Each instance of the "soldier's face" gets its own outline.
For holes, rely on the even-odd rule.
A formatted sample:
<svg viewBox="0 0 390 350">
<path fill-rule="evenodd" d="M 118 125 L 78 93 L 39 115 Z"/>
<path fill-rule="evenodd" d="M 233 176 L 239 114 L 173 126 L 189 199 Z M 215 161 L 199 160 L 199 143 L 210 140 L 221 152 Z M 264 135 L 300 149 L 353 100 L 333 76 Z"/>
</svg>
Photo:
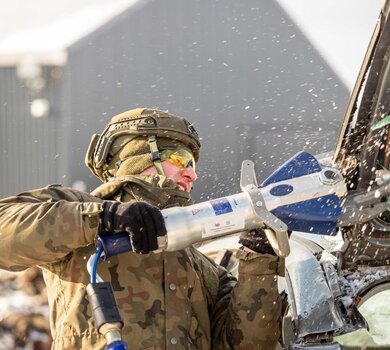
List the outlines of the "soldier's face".
<svg viewBox="0 0 390 350">
<path fill-rule="evenodd" d="M 169 177 L 172 180 L 183 190 L 187 192 L 191 192 L 192 187 L 192 183 L 197 179 L 196 171 L 190 166 L 184 168 L 176 165 L 168 161 L 164 161 L 161 163 L 164 171 L 165 176 Z M 143 171 L 142 174 L 157 174 L 157 170 L 155 166 L 151 166 Z"/>
</svg>

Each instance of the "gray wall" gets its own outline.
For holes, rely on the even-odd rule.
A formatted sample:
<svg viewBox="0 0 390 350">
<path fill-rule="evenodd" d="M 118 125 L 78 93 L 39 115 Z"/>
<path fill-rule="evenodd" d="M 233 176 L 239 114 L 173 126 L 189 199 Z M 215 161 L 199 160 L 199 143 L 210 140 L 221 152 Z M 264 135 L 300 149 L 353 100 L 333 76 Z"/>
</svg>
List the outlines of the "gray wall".
<svg viewBox="0 0 390 350">
<path fill-rule="evenodd" d="M 34 186 L 46 182 L 59 182 L 70 185 L 79 180 L 87 181 L 89 191 L 99 183 L 84 166 L 84 155 L 92 133 L 100 132 L 111 116 L 127 109 L 144 106 L 157 107 L 186 117 L 193 122 L 203 139 L 203 149 L 198 169 L 199 180 L 193 193 L 196 201 L 239 192 L 239 171 L 242 160 L 249 159 L 255 160 L 259 182 L 297 151 L 305 149 L 313 153 L 320 153 L 333 148 L 349 93 L 347 89 L 276 2 L 268 0 L 195 0 L 189 1 L 175 0 L 155 1 L 142 1 L 76 44 L 69 48 L 69 61 L 65 68 L 60 91 L 54 91 L 54 101 L 60 96 L 58 113 L 44 122 L 48 131 L 38 137 L 39 148 L 31 137 L 24 147 L 43 159 L 53 159 L 60 164 L 52 177 L 40 176 L 30 185 Z M 55 138 L 60 151 L 50 148 L 45 135 Z M 7 137 L 17 136 L 18 128 L 14 127 Z M 2 188 L 13 181 L 9 178 L 2 180 Z M 3 102 L 12 100 L 6 95 L 0 106 L 4 112 Z M 53 128 L 57 117 L 61 130 Z M 17 95 L 24 93 L 22 88 L 17 88 Z M 38 171 L 45 172 L 38 163 Z M 30 119 L 28 123 L 41 123 Z M 27 129 L 35 126 L 26 124 Z"/>
<path fill-rule="evenodd" d="M 69 78 L 71 82 L 72 117 L 80 131 L 73 133 L 73 144 L 81 146 L 74 151 L 74 166 L 72 170 L 72 180 L 87 178 L 88 171 L 84 169 L 80 155 L 87 146 L 90 133 L 101 131 L 111 116 L 124 110 L 140 106 L 158 107 L 186 117 L 193 122 L 203 138 L 203 154 L 198 168 L 199 180 L 194 192 L 197 200 L 239 192 L 239 171 L 242 160 L 251 158 L 256 164 L 259 181 L 290 156 L 303 149 L 317 154 L 333 148 L 348 96 L 347 89 L 280 7 L 275 2 L 267 0 L 223 1 L 202 0 L 194 1 L 168 0 L 144 2 L 144 6 L 132 8 L 98 31 L 81 41 L 70 50 Z M 97 184 L 90 178 L 89 187 Z"/>
</svg>

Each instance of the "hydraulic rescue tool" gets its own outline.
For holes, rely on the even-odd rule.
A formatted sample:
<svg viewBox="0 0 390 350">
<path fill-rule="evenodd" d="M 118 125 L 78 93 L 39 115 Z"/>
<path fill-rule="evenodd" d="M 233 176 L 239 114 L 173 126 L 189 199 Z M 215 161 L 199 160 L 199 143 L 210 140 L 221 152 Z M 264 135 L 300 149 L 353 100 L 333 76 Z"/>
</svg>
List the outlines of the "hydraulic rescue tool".
<svg viewBox="0 0 390 350">
<path fill-rule="evenodd" d="M 386 0 L 382 9 L 346 112 L 332 160 L 316 158 L 305 152 L 300 152 L 289 160 L 258 186 L 256 180 L 253 162 L 243 161 L 241 175 L 241 193 L 185 207 L 176 207 L 162 210 L 168 234 L 159 242 L 160 250 L 172 251 L 182 249 L 194 243 L 228 235 L 245 230 L 263 228 L 276 254 L 286 258 L 286 280 L 289 303 L 283 324 L 283 346 L 288 349 L 337 350 L 343 347 L 332 337 L 362 328 L 369 328 L 357 308 L 369 295 L 390 287 L 390 223 L 389 204 L 390 186 L 390 23 L 389 18 L 390 0 Z M 122 350 L 128 348 L 121 338 L 122 322 L 110 283 L 104 282 L 96 272 L 100 258 L 106 259 L 114 255 L 131 251 L 131 243 L 128 233 L 111 235 L 99 235 L 97 250 L 87 264 L 92 278 L 87 290 L 94 313 L 95 325 L 107 341 L 107 350 Z M 325 259 L 328 252 L 320 241 L 320 237 L 334 234 L 340 230 L 344 244 L 338 252 L 337 262 Z M 297 231 L 315 234 L 308 239 L 292 235 L 289 242 L 288 231 Z M 360 287 L 354 287 L 353 282 L 356 278 L 366 282 Z"/>
<path fill-rule="evenodd" d="M 168 235 L 159 238 L 159 250 L 173 251 L 183 249 L 194 243 L 257 228 L 263 228 L 276 254 L 286 258 L 290 252 L 288 237 L 288 231 L 299 231 L 325 235 L 335 234 L 339 225 L 349 225 L 357 220 L 369 220 L 383 211 L 383 199 L 378 201 L 375 193 L 387 194 L 388 189 L 385 181 L 370 194 L 371 201 L 359 201 L 359 196 L 355 194 L 351 200 L 344 198 L 347 191 L 342 175 L 337 169 L 321 165 L 319 161 L 307 152 L 300 152 L 285 163 L 259 186 L 256 181 L 253 162 L 247 160 L 242 163 L 241 174 L 241 193 L 185 207 L 175 207 L 162 210 Z M 97 268 L 100 258 L 106 259 L 114 255 L 132 251 L 129 233 L 120 233 L 113 235 L 99 235 L 97 252 L 89 260 L 88 266 L 91 276 L 91 282 L 87 288 L 94 315 L 95 324 L 100 333 L 104 334 L 108 343 L 107 350 L 119 350 L 127 348 L 120 336 L 120 331 L 123 324 L 118 310 L 110 283 L 103 281 L 97 273 Z M 353 203 L 352 207 L 359 206 L 359 210 L 355 212 L 343 207 L 343 203 Z"/>
</svg>

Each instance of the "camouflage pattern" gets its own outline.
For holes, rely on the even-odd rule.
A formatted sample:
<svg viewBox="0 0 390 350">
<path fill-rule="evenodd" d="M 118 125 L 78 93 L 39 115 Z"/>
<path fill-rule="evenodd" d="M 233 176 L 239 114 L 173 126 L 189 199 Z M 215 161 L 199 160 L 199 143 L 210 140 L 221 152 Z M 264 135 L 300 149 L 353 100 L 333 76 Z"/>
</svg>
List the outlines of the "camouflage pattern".
<svg viewBox="0 0 390 350">
<path fill-rule="evenodd" d="M 111 281 L 124 322 L 123 336 L 131 349 L 274 349 L 280 334 L 280 302 L 276 284 L 277 272 L 281 265 L 276 256 L 248 252 L 241 250 L 237 253 L 240 260 L 238 281 L 191 246 L 185 250 L 141 255 L 133 253 L 121 254 L 99 264 L 98 273 L 106 281 Z M 89 281 L 86 262 L 95 249 L 94 242 L 98 229 L 98 217 L 101 210 L 102 197 L 127 201 L 133 198 L 146 200 L 160 207 L 189 203 L 189 198 L 182 197 L 176 186 L 162 177 L 129 177 L 106 183 L 96 190 L 93 195 L 55 185 L 0 200 L 0 268 L 18 271 L 37 265 L 42 269 L 47 287 L 53 343 L 52 349 L 105 349 L 105 339 L 95 330 L 85 289 Z"/>
</svg>

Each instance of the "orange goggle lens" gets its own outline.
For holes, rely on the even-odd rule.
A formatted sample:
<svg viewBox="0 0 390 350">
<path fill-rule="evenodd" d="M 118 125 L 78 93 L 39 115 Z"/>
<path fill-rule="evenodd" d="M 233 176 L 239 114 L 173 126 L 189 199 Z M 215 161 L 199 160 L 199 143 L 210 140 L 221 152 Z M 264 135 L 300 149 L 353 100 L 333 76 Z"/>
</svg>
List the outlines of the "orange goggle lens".
<svg viewBox="0 0 390 350">
<path fill-rule="evenodd" d="M 189 151 L 183 148 L 178 148 L 174 150 L 165 150 L 161 152 L 161 159 L 162 161 L 166 160 L 175 165 L 181 168 L 186 168 L 190 166 L 191 167 L 195 170 L 195 160 L 193 154 Z"/>
</svg>

